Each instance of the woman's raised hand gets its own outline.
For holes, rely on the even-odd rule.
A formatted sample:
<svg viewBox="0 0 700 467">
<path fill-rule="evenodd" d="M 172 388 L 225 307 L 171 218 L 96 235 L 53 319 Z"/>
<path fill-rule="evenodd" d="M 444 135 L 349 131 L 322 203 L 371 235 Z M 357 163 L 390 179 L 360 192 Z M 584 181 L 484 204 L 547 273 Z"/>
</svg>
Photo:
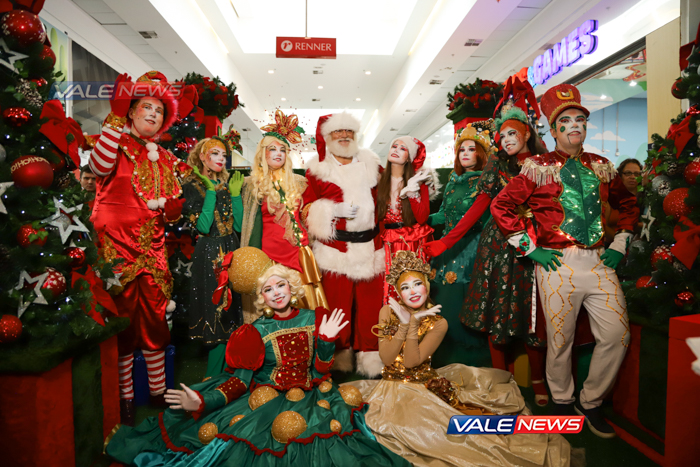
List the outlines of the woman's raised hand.
<svg viewBox="0 0 700 467">
<path fill-rule="evenodd" d="M 392 310 L 397 316 L 399 320 L 402 324 L 408 324 L 411 316 L 409 312 L 402 307 L 393 297 L 389 297 L 388 304 Z"/>
<path fill-rule="evenodd" d="M 412 317 L 418 320 L 422 319 L 423 317 L 430 316 L 435 316 L 436 314 L 441 312 L 441 306 L 443 305 L 436 305 L 431 308 L 423 310 L 412 315 Z"/>
<path fill-rule="evenodd" d="M 231 176 L 229 180 L 229 189 L 231 196 L 235 197 L 240 196 L 242 187 L 244 183 L 244 178 L 243 174 L 236 170 Z"/>
<path fill-rule="evenodd" d="M 328 315 L 324 315 L 318 330 L 320 335 L 324 335 L 328 338 L 335 338 L 345 326 L 349 324 L 349 320 L 342 321 L 345 316 L 342 310 L 336 308 L 331 314 L 329 318 Z"/>
<path fill-rule="evenodd" d="M 192 412 L 199 409 L 201 402 L 197 394 L 187 386 L 181 383 L 182 390 L 167 389 L 164 397 L 166 402 L 171 405 L 170 409 L 181 409 Z"/>
<path fill-rule="evenodd" d="M 202 182 L 205 186 L 208 191 L 215 191 L 215 186 L 213 182 L 207 177 L 201 174 L 200 170 L 195 166 L 194 165 L 193 170 L 193 171 L 196 175 Z"/>
</svg>

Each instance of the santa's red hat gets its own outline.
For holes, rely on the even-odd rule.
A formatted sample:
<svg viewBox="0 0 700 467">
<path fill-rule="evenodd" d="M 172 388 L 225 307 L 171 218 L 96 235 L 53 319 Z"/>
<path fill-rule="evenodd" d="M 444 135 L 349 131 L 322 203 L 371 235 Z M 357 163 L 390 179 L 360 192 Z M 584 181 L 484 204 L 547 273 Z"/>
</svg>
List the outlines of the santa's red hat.
<svg viewBox="0 0 700 467">
<path fill-rule="evenodd" d="M 424 164 L 426 157 L 426 152 L 424 144 L 418 139 L 408 135 L 404 136 L 400 136 L 393 139 L 389 145 L 390 149 L 396 141 L 400 141 L 407 147 L 409 154 L 409 159 L 413 165 L 414 171 L 418 171 Z"/>
<path fill-rule="evenodd" d="M 326 150 L 325 138 L 332 132 L 338 130 L 353 130 L 356 138 L 359 132 L 361 123 L 358 119 L 348 112 L 342 112 L 334 114 L 326 115 L 320 117 L 317 124 L 316 137 L 317 152 L 319 156 L 319 161 L 325 160 Z"/>
</svg>

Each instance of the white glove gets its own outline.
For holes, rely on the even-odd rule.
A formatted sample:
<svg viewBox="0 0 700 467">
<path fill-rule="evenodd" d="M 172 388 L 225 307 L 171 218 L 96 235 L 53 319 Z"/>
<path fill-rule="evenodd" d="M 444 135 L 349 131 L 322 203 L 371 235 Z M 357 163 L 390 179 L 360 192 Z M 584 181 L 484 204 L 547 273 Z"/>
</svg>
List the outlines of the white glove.
<svg viewBox="0 0 700 467">
<path fill-rule="evenodd" d="M 441 305 L 436 305 L 432 307 L 432 308 L 421 311 L 414 314 L 411 316 L 417 320 L 419 320 L 427 316 L 435 316 L 435 314 L 441 312 Z"/>
<path fill-rule="evenodd" d="M 330 317 L 324 315 L 318 329 L 319 335 L 323 335 L 329 338 L 335 338 L 338 334 L 349 322 L 347 319 L 343 323 L 344 313 L 340 310 L 336 308 L 331 314 Z"/>
<path fill-rule="evenodd" d="M 420 185 L 432 178 L 430 172 L 426 171 L 420 171 L 409 179 L 406 186 L 401 190 L 400 194 L 400 198 L 404 198 L 407 196 L 414 197 L 418 196 L 420 189 Z"/>
<path fill-rule="evenodd" d="M 355 206 L 348 202 L 343 202 L 335 204 L 334 209 L 334 216 L 338 218 L 347 218 L 352 219 L 356 217 L 358 209 L 358 206 Z"/>
<path fill-rule="evenodd" d="M 389 297 L 388 304 L 392 310 L 397 316 L 402 324 L 408 324 L 411 316 L 409 312 L 402 307 L 393 297 Z"/>
<path fill-rule="evenodd" d="M 201 401 L 195 392 L 185 385 L 181 383 L 182 390 L 167 389 L 164 398 L 167 404 L 171 404 L 171 409 L 183 409 L 191 412 L 199 409 Z"/>
</svg>

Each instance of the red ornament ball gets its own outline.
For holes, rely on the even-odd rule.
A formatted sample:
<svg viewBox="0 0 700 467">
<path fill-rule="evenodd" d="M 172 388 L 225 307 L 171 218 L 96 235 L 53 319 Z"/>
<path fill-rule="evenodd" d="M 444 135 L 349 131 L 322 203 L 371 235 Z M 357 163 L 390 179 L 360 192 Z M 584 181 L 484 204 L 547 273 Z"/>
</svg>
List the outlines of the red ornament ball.
<svg viewBox="0 0 700 467">
<path fill-rule="evenodd" d="M 656 285 L 656 283 L 652 281 L 652 277 L 650 276 L 641 276 L 636 282 L 636 288 L 638 289 L 657 286 Z"/>
<path fill-rule="evenodd" d="M 687 165 L 684 171 L 684 178 L 687 183 L 693 185 L 695 184 L 698 176 L 700 176 L 700 159 L 692 162 Z"/>
<path fill-rule="evenodd" d="M 20 128 L 29 122 L 32 118 L 32 114 L 26 108 L 20 107 L 11 107 L 3 110 L 3 117 L 6 123 L 16 128 Z"/>
<path fill-rule="evenodd" d="M 63 154 L 56 150 L 52 150 L 53 160 L 49 162 L 50 165 L 54 172 L 59 172 L 65 168 L 67 164 L 65 158 Z"/>
<path fill-rule="evenodd" d="M 80 248 L 76 247 L 68 247 L 63 253 L 70 258 L 70 267 L 74 269 L 80 268 L 84 265 L 86 260 L 86 256 L 85 251 Z"/>
<path fill-rule="evenodd" d="M 663 209 L 665 214 L 673 216 L 677 220 L 686 215 L 690 214 L 693 209 L 684 202 L 688 195 L 688 188 L 678 188 L 671 191 L 665 198 L 663 202 Z"/>
<path fill-rule="evenodd" d="M 684 307 L 686 305 L 692 305 L 695 300 L 693 293 L 689 291 L 680 292 L 674 300 L 675 304 L 680 307 Z"/>
<path fill-rule="evenodd" d="M 682 81 L 682 78 L 678 78 L 674 83 L 672 86 L 671 92 L 673 96 L 677 99 L 684 99 L 685 97 L 685 93 L 681 88 L 680 90 L 680 85 Z"/>
<path fill-rule="evenodd" d="M 188 149 L 192 149 L 197 143 L 197 139 L 193 137 L 187 137 L 185 138 L 185 142 L 186 144 Z"/>
<path fill-rule="evenodd" d="M 40 186 L 45 189 L 49 188 L 53 181 L 54 173 L 52 167 L 46 159 L 36 156 L 22 156 L 14 161 L 11 166 L 12 178 L 18 188 L 25 188 L 33 186 Z"/>
<path fill-rule="evenodd" d="M 175 144 L 175 149 L 181 151 L 188 151 L 188 148 L 187 143 L 183 142 L 179 142 Z"/>
<path fill-rule="evenodd" d="M 657 263 L 660 261 L 673 261 L 673 256 L 670 247 L 666 246 L 658 246 L 653 252 L 651 256 L 651 263 L 653 268 L 656 269 L 658 268 Z"/>
<path fill-rule="evenodd" d="M 40 290 L 50 292 L 44 295 L 48 300 L 54 301 L 58 298 L 67 290 L 67 285 L 65 276 L 55 269 L 53 268 L 47 267 L 45 271 L 49 273 L 44 282 Z M 32 274 L 33 277 L 39 274 Z"/>
<path fill-rule="evenodd" d="M 0 319 L 0 343 L 8 343 L 12 342 L 16 340 L 21 336 L 22 330 L 22 323 L 19 318 L 13 315 L 3 315 Z"/>
<path fill-rule="evenodd" d="M 37 90 L 41 90 L 42 88 L 48 84 L 46 79 L 45 79 L 42 77 L 38 78 L 34 78 L 29 80 L 37 85 L 36 86 Z"/>
<path fill-rule="evenodd" d="M 47 69 L 53 68 L 56 62 L 56 56 L 51 47 L 45 45 L 42 51 L 39 55 L 39 58 L 43 60 L 45 65 Z"/>
<path fill-rule="evenodd" d="M 4 15 L 0 21 L 0 29 L 3 35 L 6 39 L 10 48 L 16 47 L 25 48 L 36 43 L 43 43 L 47 36 L 45 28 L 38 16 L 30 12 L 22 10 L 13 10 Z"/>
<path fill-rule="evenodd" d="M 30 224 L 25 224 L 18 230 L 16 238 L 18 242 L 21 246 L 25 248 L 32 244 L 42 246 L 47 242 L 48 235 L 44 236 L 43 238 L 37 237 L 32 241 L 29 239 L 30 235 L 35 235 L 41 232 L 46 232 L 45 228 L 36 229 Z"/>
</svg>

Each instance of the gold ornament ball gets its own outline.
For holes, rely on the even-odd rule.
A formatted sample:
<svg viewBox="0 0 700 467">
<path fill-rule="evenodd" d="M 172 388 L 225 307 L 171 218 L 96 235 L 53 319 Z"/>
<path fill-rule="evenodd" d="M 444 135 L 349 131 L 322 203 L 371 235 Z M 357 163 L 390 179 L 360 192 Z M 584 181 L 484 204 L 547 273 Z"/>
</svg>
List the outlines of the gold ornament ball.
<svg viewBox="0 0 700 467">
<path fill-rule="evenodd" d="M 326 400 L 319 400 L 317 403 L 319 406 L 324 408 L 330 410 L 330 403 Z"/>
<path fill-rule="evenodd" d="M 239 415 L 234 416 L 231 420 L 229 426 L 232 426 L 239 421 L 244 418 L 244 415 L 239 414 Z"/>
<path fill-rule="evenodd" d="M 218 433 L 218 428 L 216 424 L 210 422 L 202 425 L 198 432 L 198 437 L 201 443 L 205 445 L 209 444 L 215 437 Z"/>
<path fill-rule="evenodd" d="M 342 424 L 337 420 L 333 419 L 330 423 L 330 427 L 331 431 L 336 433 L 340 432 L 342 428 Z"/>
<path fill-rule="evenodd" d="M 275 313 L 275 312 L 272 308 L 268 307 L 265 307 L 263 310 L 263 316 L 268 319 L 273 317 Z"/>
<path fill-rule="evenodd" d="M 323 381 L 319 386 L 319 390 L 323 393 L 325 393 L 331 390 L 332 388 L 332 383 L 329 381 Z"/>
<path fill-rule="evenodd" d="M 273 422 L 271 430 L 272 435 L 275 440 L 285 445 L 290 438 L 295 438 L 302 434 L 307 429 L 307 424 L 303 416 L 296 412 L 292 411 L 285 411 L 278 415 Z"/>
<path fill-rule="evenodd" d="M 262 386 L 257 388 L 256 388 L 250 396 L 248 402 L 251 409 L 254 410 L 268 402 L 273 399 L 279 396 L 278 391 L 268 386 Z"/>
<path fill-rule="evenodd" d="M 286 394 L 286 399 L 293 402 L 301 401 L 305 396 L 305 394 L 303 390 L 299 388 L 291 388 Z"/>
<path fill-rule="evenodd" d="M 351 406 L 357 407 L 361 405 L 363 401 L 361 392 L 355 387 L 351 385 L 344 385 L 339 388 L 339 392 L 341 396 L 346 403 Z"/>
<path fill-rule="evenodd" d="M 253 247 L 244 247 L 234 251 L 230 267 L 228 271 L 229 279 L 235 292 L 243 294 L 255 294 L 257 280 L 266 269 L 272 265 L 270 258 L 261 250 Z"/>
</svg>

